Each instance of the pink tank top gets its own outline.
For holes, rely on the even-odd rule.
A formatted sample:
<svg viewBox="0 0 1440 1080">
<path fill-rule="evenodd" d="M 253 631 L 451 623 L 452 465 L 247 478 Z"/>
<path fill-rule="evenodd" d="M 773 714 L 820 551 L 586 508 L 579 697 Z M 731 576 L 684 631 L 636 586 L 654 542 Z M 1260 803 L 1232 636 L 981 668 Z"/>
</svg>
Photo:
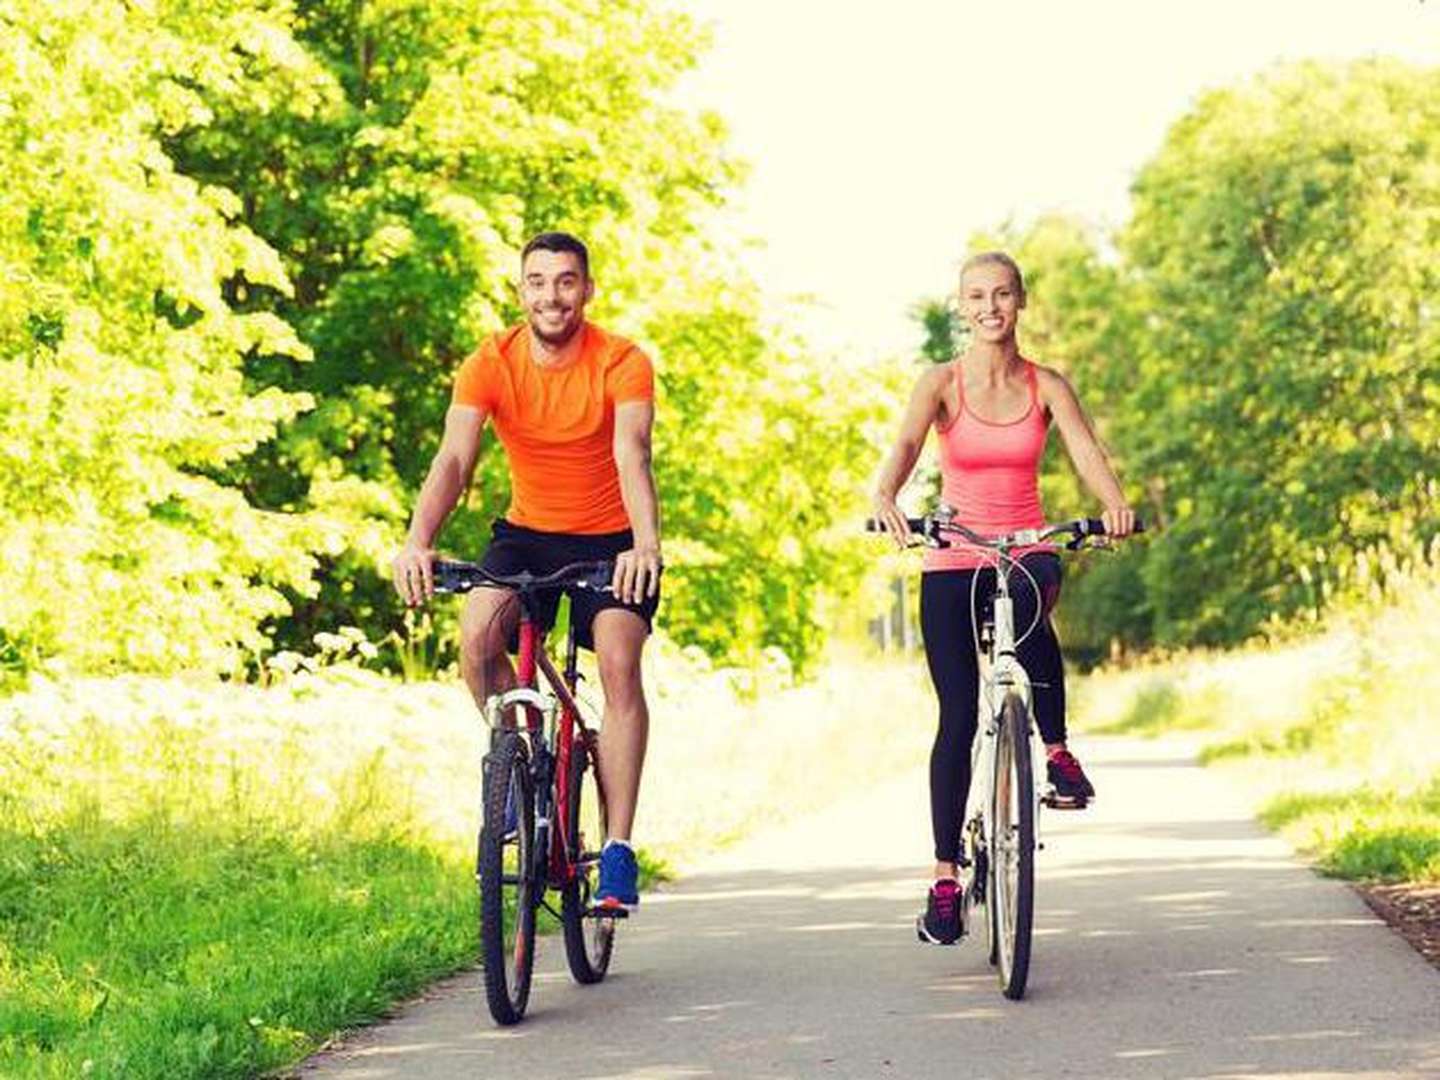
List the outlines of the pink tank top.
<svg viewBox="0 0 1440 1080">
<path fill-rule="evenodd" d="M 963 378 L 958 363 L 953 370 L 960 401 L 959 413 L 945 429 L 938 429 L 943 504 L 953 507 L 956 521 L 985 536 L 1041 526 L 1045 521 L 1038 490 L 1038 471 L 1048 435 L 1049 418 L 1039 398 L 1036 370 L 1032 363 L 1023 360 L 1030 401 L 1028 410 L 1015 421 L 1000 423 L 985 420 L 970 410 L 964 396 Z M 994 565 L 995 557 L 991 551 L 962 545 L 957 539 L 950 549 L 926 549 L 923 562 L 924 571 L 967 569 Z M 1027 551 L 1054 550 L 1053 545 L 1038 545 L 1014 551 L 1017 556 Z"/>
</svg>

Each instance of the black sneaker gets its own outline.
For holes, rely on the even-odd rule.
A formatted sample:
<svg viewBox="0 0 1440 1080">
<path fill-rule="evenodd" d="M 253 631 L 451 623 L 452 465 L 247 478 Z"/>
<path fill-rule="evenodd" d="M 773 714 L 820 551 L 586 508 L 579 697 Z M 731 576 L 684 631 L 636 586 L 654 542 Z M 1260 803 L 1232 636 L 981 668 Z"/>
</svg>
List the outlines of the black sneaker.
<svg viewBox="0 0 1440 1080">
<path fill-rule="evenodd" d="M 1094 789 L 1074 755 L 1064 748 L 1049 754 L 1047 764 L 1047 776 L 1054 792 L 1054 798 L 1059 805 L 1082 808 L 1096 795 Z"/>
<path fill-rule="evenodd" d="M 925 912 L 916 918 L 917 935 L 920 941 L 938 945 L 954 945 L 963 934 L 962 913 L 962 891 L 959 883 L 951 879 L 938 879 L 929 890 Z"/>
</svg>

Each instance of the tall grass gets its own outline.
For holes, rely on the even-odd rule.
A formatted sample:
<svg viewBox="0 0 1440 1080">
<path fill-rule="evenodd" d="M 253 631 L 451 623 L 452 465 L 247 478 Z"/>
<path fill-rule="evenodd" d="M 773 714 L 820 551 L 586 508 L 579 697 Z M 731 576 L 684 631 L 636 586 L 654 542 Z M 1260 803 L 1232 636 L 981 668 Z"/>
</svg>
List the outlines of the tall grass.
<svg viewBox="0 0 1440 1080">
<path fill-rule="evenodd" d="M 388 688 L 355 672 L 300 680 L 267 690 L 130 679 L 46 685 L 4 702 L 0 722 L 0 1074 L 8 1076 L 248 1076 L 292 1060 L 330 1030 L 377 1015 L 388 1003 L 473 957 L 476 915 L 467 854 L 442 799 L 416 781 L 434 773 L 443 746 L 478 761 L 478 745 L 430 693 L 386 701 Z"/>
<path fill-rule="evenodd" d="M 338 1029 L 370 1019 L 433 978 L 473 962 L 477 952 L 473 849 L 484 738 L 468 695 L 454 682 L 403 685 L 343 664 L 318 673 L 301 666 L 261 687 L 136 678 L 42 683 L 0 702 L 0 1075 L 20 1077 L 123 1076 L 176 1078 L 248 1076 L 295 1061 Z M 792 687 L 782 663 L 756 671 L 718 671 L 657 641 L 651 656 L 652 738 L 637 838 L 652 854 L 685 865 L 702 864 L 705 852 L 764 823 L 812 809 L 877 774 L 916 762 L 928 744 L 930 719 L 922 672 L 845 663 L 805 687 Z"/>
<path fill-rule="evenodd" d="M 1188 729 L 1204 738 L 1201 760 L 1225 765 L 1257 794 L 1264 819 L 1314 855 L 1323 870 L 1352 879 L 1440 881 L 1440 739 L 1435 739 L 1433 703 L 1440 699 L 1440 620 L 1440 574 L 1431 558 L 1409 559 L 1377 558 L 1369 587 L 1352 584 L 1347 603 L 1304 634 L 1291 629 L 1272 643 L 1226 654 L 1189 654 L 1127 671 L 1101 673 L 1085 681 L 1080 695 L 1082 724 L 1091 730 L 1153 734 Z"/>
</svg>

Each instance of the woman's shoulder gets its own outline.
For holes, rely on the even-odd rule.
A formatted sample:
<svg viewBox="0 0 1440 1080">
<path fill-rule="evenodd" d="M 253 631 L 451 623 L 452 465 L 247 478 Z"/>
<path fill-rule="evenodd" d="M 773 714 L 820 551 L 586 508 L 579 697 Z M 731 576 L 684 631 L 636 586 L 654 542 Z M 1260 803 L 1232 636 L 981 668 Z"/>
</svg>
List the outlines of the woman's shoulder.
<svg viewBox="0 0 1440 1080">
<path fill-rule="evenodd" d="M 938 394 L 949 384 L 953 377 L 958 361 L 952 360 L 941 363 L 932 363 L 923 370 L 916 381 L 914 389 L 918 392 L 925 391 Z"/>
<path fill-rule="evenodd" d="M 1070 381 L 1059 367 L 1049 365 L 1027 358 L 1028 363 L 1036 381 L 1038 387 L 1043 394 L 1047 392 L 1073 392 Z"/>
</svg>

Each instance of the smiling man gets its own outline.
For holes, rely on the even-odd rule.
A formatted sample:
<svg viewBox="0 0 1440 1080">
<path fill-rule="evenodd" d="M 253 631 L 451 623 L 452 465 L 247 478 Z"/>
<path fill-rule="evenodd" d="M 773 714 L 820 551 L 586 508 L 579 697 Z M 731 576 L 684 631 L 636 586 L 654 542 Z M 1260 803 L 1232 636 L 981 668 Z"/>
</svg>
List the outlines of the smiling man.
<svg viewBox="0 0 1440 1080">
<path fill-rule="evenodd" d="M 491 422 L 507 456 L 513 497 L 504 516 L 496 520 L 482 565 L 495 574 L 550 573 L 573 561 L 615 560 L 612 596 L 578 592 L 571 601 L 578 642 L 595 651 L 606 704 L 600 736 L 600 767 L 607 796 L 611 839 L 602 853 L 596 905 L 629 908 L 638 903 L 636 863 L 629 843 L 648 732 L 648 712 L 641 680 L 641 655 L 658 602 L 661 565 L 658 504 L 651 466 L 653 371 L 649 359 L 634 344 L 585 320 L 585 307 L 595 294 L 586 246 L 570 233 L 546 232 L 531 239 L 522 252 L 519 293 L 527 321 L 489 337 L 458 369 L 442 442 L 421 490 L 406 545 L 393 561 L 394 584 L 407 605 L 419 604 L 433 594 L 434 538 L 471 481 L 485 422 Z M 467 684 L 481 709 L 489 695 L 514 686 L 514 671 L 505 649 L 518 624 L 518 604 L 509 590 L 482 588 L 470 592 L 462 618 L 461 660 Z M 545 614 L 553 620 L 558 594 Z"/>
</svg>

